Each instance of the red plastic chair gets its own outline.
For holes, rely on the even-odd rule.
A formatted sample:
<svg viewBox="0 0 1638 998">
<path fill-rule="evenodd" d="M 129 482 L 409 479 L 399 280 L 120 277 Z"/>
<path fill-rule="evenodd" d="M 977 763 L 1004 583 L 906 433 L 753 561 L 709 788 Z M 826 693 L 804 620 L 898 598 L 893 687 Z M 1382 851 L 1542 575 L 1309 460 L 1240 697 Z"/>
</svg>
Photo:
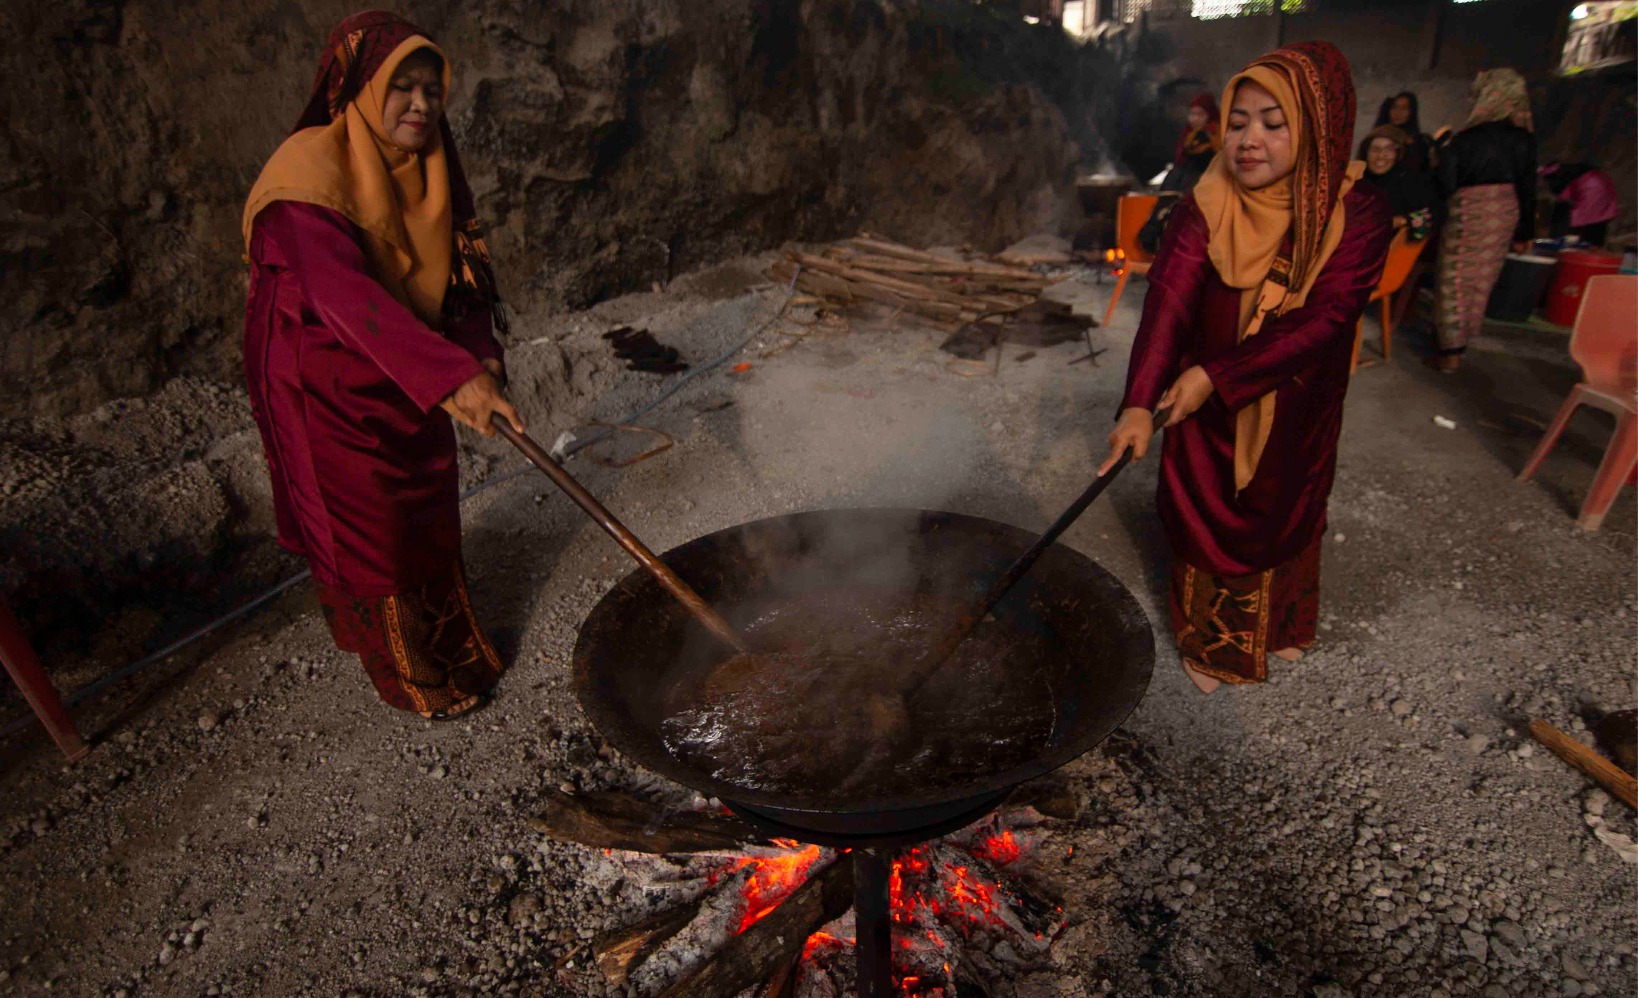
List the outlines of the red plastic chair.
<svg viewBox="0 0 1638 998">
<path fill-rule="evenodd" d="M 1155 257 L 1144 250 L 1138 239 L 1138 234 L 1153 212 L 1159 200 L 1155 195 L 1128 194 L 1121 197 L 1116 207 L 1117 245 L 1124 255 L 1124 265 L 1113 292 L 1103 323 L 1103 327 L 1108 327 L 1127 281 L 1132 274 L 1146 275 Z"/>
<path fill-rule="evenodd" d="M 77 761 L 89 751 L 63 706 L 59 696 L 39 665 L 30 645 L 6 602 L 0 597 L 0 661 L 20 689 L 31 708 L 70 762 Z"/>
<path fill-rule="evenodd" d="M 1518 479 L 1523 482 L 1533 476 L 1561 435 L 1575 409 L 1584 403 L 1616 414 L 1617 425 L 1577 519 L 1581 528 L 1597 531 L 1623 484 L 1628 484 L 1638 472 L 1638 275 L 1602 275 L 1587 280 L 1571 337 L 1570 354 L 1583 371 L 1583 381 L 1572 390 Z"/>
<path fill-rule="evenodd" d="M 1392 316 L 1392 297 L 1404 286 L 1428 240 L 1409 241 L 1407 227 L 1401 227 L 1390 243 L 1382 276 L 1369 301 L 1381 303 L 1381 350 L 1383 361 L 1391 360 L 1391 337 L 1394 324 Z M 1350 368 L 1351 373 L 1357 369 L 1363 331 L 1363 313 L 1356 323 L 1356 332 Z"/>
</svg>

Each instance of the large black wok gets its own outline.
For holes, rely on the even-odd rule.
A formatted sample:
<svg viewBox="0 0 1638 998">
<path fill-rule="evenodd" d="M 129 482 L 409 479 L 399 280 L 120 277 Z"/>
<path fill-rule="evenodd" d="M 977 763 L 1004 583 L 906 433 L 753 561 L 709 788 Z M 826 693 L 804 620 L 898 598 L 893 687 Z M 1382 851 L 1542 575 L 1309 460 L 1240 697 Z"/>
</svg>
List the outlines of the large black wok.
<svg viewBox="0 0 1638 998">
<path fill-rule="evenodd" d="M 1067 652 L 1046 671 L 1058 707 L 1056 724 L 1044 749 L 1034 759 L 1004 769 L 952 772 L 926 783 L 914 794 L 882 799 L 775 793 L 728 784 L 672 756 L 660 737 L 670 692 L 721 656 L 721 647 L 646 571 L 634 570 L 605 595 L 581 627 L 574 653 L 575 684 L 582 707 L 603 735 L 632 760 L 676 782 L 722 799 L 742 815 L 796 838 L 833 845 L 876 845 L 931 837 L 981 817 L 1018 785 L 1063 765 L 1094 747 L 1127 717 L 1147 688 L 1154 657 L 1152 628 L 1133 595 L 1112 575 L 1079 553 L 1060 545 L 1049 549 L 1022 583 L 994 610 L 999 621 L 1017 631 L 1048 629 Z M 732 621 L 734 605 L 776 586 L 796 599 L 806 587 L 880 587 L 883 580 L 971 600 L 1035 539 L 1029 531 L 977 517 L 945 512 L 892 509 L 843 509 L 798 513 L 746 523 L 693 540 L 661 556 L 666 563 Z M 823 754 L 827 747 L 817 739 L 812 751 Z"/>
<path fill-rule="evenodd" d="M 1057 638 L 1052 663 L 1019 662 L 1019 673 L 1051 684 L 1057 709 L 1053 730 L 1042 751 L 1022 764 L 943 774 L 925 781 L 914 793 L 885 799 L 768 792 L 723 782 L 670 754 L 660 734 L 672 694 L 722 658 L 723 646 L 646 570 L 634 570 L 605 595 L 582 626 L 574 653 L 576 687 L 583 708 L 604 736 L 633 760 L 679 783 L 719 797 L 741 816 L 778 836 L 853 849 L 859 996 L 884 998 L 897 993 L 892 973 L 891 847 L 942 835 L 982 818 L 1019 784 L 1059 767 L 1094 747 L 1132 711 L 1148 686 L 1154 655 L 1152 628 L 1135 599 L 1110 573 L 1068 547 L 1053 546 L 993 610 L 997 624 L 1023 636 L 1047 632 Z M 944 512 L 890 509 L 809 511 L 747 523 L 702 537 L 668 552 L 661 559 L 734 624 L 734 605 L 776 592 L 782 599 L 844 586 L 871 592 L 907 590 L 956 596 L 966 608 L 1036 539 L 1030 532 L 982 518 Z M 812 752 L 827 753 L 820 717 Z M 883 662 L 885 670 L 911 664 Z"/>
</svg>

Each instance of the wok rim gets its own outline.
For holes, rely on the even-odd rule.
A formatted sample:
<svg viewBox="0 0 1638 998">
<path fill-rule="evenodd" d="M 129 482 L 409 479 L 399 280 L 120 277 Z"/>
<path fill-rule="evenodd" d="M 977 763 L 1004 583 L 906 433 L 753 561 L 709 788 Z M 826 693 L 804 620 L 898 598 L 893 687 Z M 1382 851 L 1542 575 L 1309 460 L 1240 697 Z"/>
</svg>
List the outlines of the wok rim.
<svg viewBox="0 0 1638 998">
<path fill-rule="evenodd" d="M 1147 695 L 1156 655 L 1154 625 L 1134 594 L 1119 578 L 1090 557 L 1059 540 L 1048 552 L 1060 550 L 1112 584 L 1111 593 L 1125 611 L 1124 618 L 1139 621 L 1150 640 L 1137 643 L 1135 633 L 1128 640 L 1137 645 L 1131 678 L 1138 692 L 1099 737 L 1070 738 L 1027 762 L 956 787 L 895 797 L 860 799 L 844 803 L 822 804 L 790 794 L 742 787 L 711 776 L 684 763 L 666 751 L 657 733 L 644 738 L 629 737 L 629 729 L 639 726 L 614 705 L 595 694 L 592 659 L 588 652 L 588 633 L 609 631 L 600 619 L 613 613 L 617 595 L 639 585 L 657 585 L 645 570 L 635 566 L 604 593 L 579 626 L 572 654 L 572 679 L 577 702 L 599 733 L 632 761 L 670 781 L 717 799 L 777 811 L 794 825 L 801 825 L 803 815 L 822 816 L 819 821 L 847 814 L 870 815 L 947 808 L 966 801 L 1004 792 L 1070 763 L 1095 748 L 1121 726 Z M 917 518 L 930 515 L 999 529 L 1012 534 L 1020 554 L 1038 537 L 1038 533 L 996 519 L 952 511 L 888 506 L 863 506 L 808 509 L 749 520 L 697 536 L 658 555 L 668 566 L 676 555 L 721 543 L 727 535 L 774 523 L 841 514 L 870 514 Z"/>
</svg>

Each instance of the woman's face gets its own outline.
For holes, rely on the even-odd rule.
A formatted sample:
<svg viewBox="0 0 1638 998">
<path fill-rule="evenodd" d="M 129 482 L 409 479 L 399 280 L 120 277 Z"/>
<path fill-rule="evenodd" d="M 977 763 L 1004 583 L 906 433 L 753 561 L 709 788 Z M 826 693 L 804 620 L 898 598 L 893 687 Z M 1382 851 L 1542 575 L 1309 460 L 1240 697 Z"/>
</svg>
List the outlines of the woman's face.
<svg viewBox="0 0 1638 998">
<path fill-rule="evenodd" d="M 1198 130 L 1207 127 L 1209 121 L 1209 117 L 1203 109 L 1198 107 L 1189 107 L 1187 118 L 1187 123 L 1190 128 Z"/>
<path fill-rule="evenodd" d="M 1398 144 L 1391 139 L 1380 137 L 1372 140 L 1367 150 L 1367 165 L 1372 174 L 1384 174 L 1391 170 L 1398 160 L 1399 152 Z"/>
<path fill-rule="evenodd" d="M 1396 126 L 1404 126 L 1410 122 L 1412 113 L 1412 99 L 1403 95 L 1394 99 L 1389 111 L 1389 121 Z"/>
<path fill-rule="evenodd" d="M 1231 173 L 1240 184 L 1251 189 L 1263 188 L 1289 175 L 1294 167 L 1295 153 L 1285 113 L 1271 93 L 1257 83 L 1248 80 L 1241 83 L 1236 91 L 1228 119 L 1225 148 Z"/>
<path fill-rule="evenodd" d="M 383 105 L 383 125 L 387 139 L 406 152 L 418 152 L 426 146 L 437 128 L 443 112 L 444 96 L 441 68 L 437 59 L 429 53 L 415 53 L 404 59 L 392 77 Z"/>
</svg>

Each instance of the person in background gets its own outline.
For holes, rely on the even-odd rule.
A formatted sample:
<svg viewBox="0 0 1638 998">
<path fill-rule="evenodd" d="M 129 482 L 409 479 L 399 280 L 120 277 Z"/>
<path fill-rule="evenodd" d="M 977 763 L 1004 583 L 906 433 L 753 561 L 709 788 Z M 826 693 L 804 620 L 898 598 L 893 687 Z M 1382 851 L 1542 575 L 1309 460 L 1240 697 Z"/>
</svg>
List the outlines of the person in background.
<svg viewBox="0 0 1638 998">
<path fill-rule="evenodd" d="M 1619 201 L 1613 181 L 1606 173 L 1590 164 L 1582 163 L 1563 164 L 1555 161 L 1543 165 L 1539 171 L 1541 178 L 1556 198 L 1550 233 L 1553 238 L 1573 235 L 1596 248 L 1602 246 L 1607 238 L 1609 224 L 1619 213 Z"/>
<path fill-rule="evenodd" d="M 1205 173 L 1221 146 L 1219 127 L 1220 111 L 1216 100 L 1209 94 L 1200 94 L 1189 105 L 1187 123 L 1177 144 L 1173 162 L 1162 183 L 1156 205 L 1137 235 L 1139 244 L 1152 255 L 1156 251 L 1165 228 L 1182 195 L 1188 193 Z"/>
<path fill-rule="evenodd" d="M 1219 127 L 1220 110 L 1214 97 L 1209 94 L 1200 94 L 1194 98 L 1189 107 L 1186 125 L 1178 141 L 1171 170 L 1162 186 L 1162 190 L 1183 193 L 1190 191 L 1204 174 L 1221 146 Z"/>
<path fill-rule="evenodd" d="M 1342 52 L 1327 42 L 1306 42 L 1264 54 L 1229 82 L 1223 150 L 1172 217 L 1149 275 L 1150 286 L 1131 354 L 1122 409 L 1099 474 L 1106 474 L 1125 451 L 1141 459 L 1152 441 L 1156 408 L 1167 410 L 1156 505 L 1172 551 L 1170 617 L 1185 672 L 1207 694 L 1221 683 L 1256 683 L 1265 680 L 1268 654 L 1292 661 L 1316 638 L 1320 556 L 1356 325 L 1382 272 L 1392 230 L 1386 197 L 1373 185 L 1357 183 L 1365 165 L 1349 161 L 1356 108 L 1352 77 Z"/>
<path fill-rule="evenodd" d="M 1381 189 L 1387 198 L 1396 228 L 1406 228 L 1409 240 L 1416 241 L 1425 239 L 1431 230 L 1436 196 L 1432 179 L 1425 173 L 1408 169 L 1403 162 L 1403 155 L 1410 145 L 1409 136 L 1394 125 L 1377 126 L 1360 145 L 1359 158 L 1366 162 L 1367 170 L 1363 179 Z"/>
<path fill-rule="evenodd" d="M 1413 92 L 1404 91 L 1383 99 L 1374 126 L 1379 127 L 1390 125 L 1399 129 L 1409 138 L 1400 160 L 1406 170 L 1415 173 L 1423 173 L 1432 171 L 1436 161 L 1436 152 L 1433 140 L 1420 130 L 1418 98 Z"/>
<path fill-rule="evenodd" d="M 1437 174 L 1441 191 L 1448 199 L 1447 217 L 1439 244 L 1437 325 L 1438 349 L 1428 362 L 1442 372 L 1455 373 L 1468 342 L 1480 332 L 1488 299 L 1502 271 L 1510 244 L 1522 252 L 1533 238 L 1536 173 L 1536 150 L 1527 87 L 1522 75 L 1511 69 L 1501 68 L 1480 72 L 1472 85 L 1473 107 L 1465 127 L 1454 135 L 1442 132 Z"/>
<path fill-rule="evenodd" d="M 507 328 L 473 202 L 443 111 L 451 74 L 447 58 L 421 30 L 389 13 L 374 11 L 347 17 L 327 40 L 308 102 L 295 127 L 264 167 L 247 200 L 242 222 L 250 275 L 243 353 L 250 400 L 268 460 L 280 544 L 309 561 L 324 614 L 338 649 L 358 654 L 381 700 L 434 721 L 459 716 L 485 702 L 504 669 L 469 602 L 462 563 L 455 420 L 490 436 L 492 415 L 523 425 L 501 392 L 502 351 L 493 330 Z"/>
</svg>

